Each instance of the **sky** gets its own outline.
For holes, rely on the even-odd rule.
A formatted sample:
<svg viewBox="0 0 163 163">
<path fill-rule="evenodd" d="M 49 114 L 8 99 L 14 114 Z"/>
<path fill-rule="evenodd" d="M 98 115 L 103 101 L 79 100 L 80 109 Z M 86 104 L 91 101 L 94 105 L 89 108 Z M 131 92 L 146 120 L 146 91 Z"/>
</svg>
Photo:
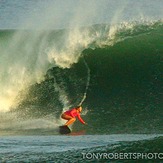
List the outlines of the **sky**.
<svg viewBox="0 0 163 163">
<path fill-rule="evenodd" d="M 102 23 L 119 22 L 129 20 L 135 20 L 133 19 L 139 20 L 140 18 L 147 19 L 151 19 L 151 18 L 155 19 L 162 18 L 163 12 L 163 0 L 139 0 L 135 1 L 131 0 L 88 0 L 89 1 L 83 0 L 24 0 L 0 0 L 0 28 L 37 28 L 35 29 L 42 28 L 46 29 L 49 28 L 61 28 L 79 26 L 85 25 Z"/>
</svg>

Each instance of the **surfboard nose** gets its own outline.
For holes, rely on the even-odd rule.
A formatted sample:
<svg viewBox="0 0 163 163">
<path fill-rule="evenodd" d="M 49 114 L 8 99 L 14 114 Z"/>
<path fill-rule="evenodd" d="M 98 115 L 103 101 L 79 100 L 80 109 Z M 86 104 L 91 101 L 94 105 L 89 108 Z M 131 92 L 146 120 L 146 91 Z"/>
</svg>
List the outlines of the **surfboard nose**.
<svg viewBox="0 0 163 163">
<path fill-rule="evenodd" d="M 67 126 L 59 126 L 59 133 L 62 134 L 67 134 L 71 133 L 71 131 L 69 127 Z"/>
</svg>

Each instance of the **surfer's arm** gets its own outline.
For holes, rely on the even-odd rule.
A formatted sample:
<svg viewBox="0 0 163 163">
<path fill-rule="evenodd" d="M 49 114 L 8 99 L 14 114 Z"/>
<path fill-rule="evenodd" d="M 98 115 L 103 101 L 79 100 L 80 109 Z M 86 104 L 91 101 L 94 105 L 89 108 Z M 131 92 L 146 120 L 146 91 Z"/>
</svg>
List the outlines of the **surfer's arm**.
<svg viewBox="0 0 163 163">
<path fill-rule="evenodd" d="M 86 124 L 84 120 L 83 120 L 79 114 L 77 116 L 79 120 L 82 124 Z"/>
</svg>

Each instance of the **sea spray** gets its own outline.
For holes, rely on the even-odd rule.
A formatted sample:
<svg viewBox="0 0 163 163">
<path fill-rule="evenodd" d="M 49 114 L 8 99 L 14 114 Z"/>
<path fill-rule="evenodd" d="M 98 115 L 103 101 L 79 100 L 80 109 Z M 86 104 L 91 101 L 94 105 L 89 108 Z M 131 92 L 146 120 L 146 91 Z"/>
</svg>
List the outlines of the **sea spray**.
<svg viewBox="0 0 163 163">
<path fill-rule="evenodd" d="M 54 88 L 56 92 L 58 92 L 59 101 L 60 101 L 63 106 L 63 111 L 67 111 L 65 110 L 69 109 L 70 106 L 68 98 L 68 94 L 66 92 L 66 87 L 65 89 L 64 84 L 59 83 L 61 84 L 57 84 L 55 77 L 54 79 Z"/>
<path fill-rule="evenodd" d="M 87 95 L 87 91 L 89 87 L 90 81 L 90 69 L 88 65 L 84 59 L 83 60 L 83 61 L 87 69 L 87 79 L 84 95 L 83 93 L 83 97 L 79 104 L 80 105 L 82 105 L 85 100 Z"/>
</svg>

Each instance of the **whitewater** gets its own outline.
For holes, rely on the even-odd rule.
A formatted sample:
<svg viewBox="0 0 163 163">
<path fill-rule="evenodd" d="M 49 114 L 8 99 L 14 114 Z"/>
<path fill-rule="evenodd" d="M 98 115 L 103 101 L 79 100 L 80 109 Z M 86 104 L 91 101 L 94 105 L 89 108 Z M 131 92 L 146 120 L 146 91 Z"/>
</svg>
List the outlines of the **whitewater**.
<svg viewBox="0 0 163 163">
<path fill-rule="evenodd" d="M 163 4 L 162 0 L 147 0 L 134 2 L 130 0 L 112 1 L 114 0 L 91 1 L 75 1 L 73 0 L 60 2 L 59 0 L 35 1 L 16 0 L 8 1 L 0 1 L 0 97 L 0 162 L 39 162 L 43 161 L 50 162 L 84 162 L 113 161 L 117 162 L 120 160 L 106 160 L 94 158 L 89 159 L 83 157 L 82 153 L 98 153 L 102 152 L 109 153 L 131 152 L 142 153 L 161 153 L 162 139 L 162 120 L 163 114 L 162 109 L 163 85 L 162 73 L 163 67 L 162 57 L 163 51 L 162 43 L 163 23 L 162 18 L 163 12 L 162 8 Z M 64 136 L 59 135 L 57 127 L 66 122 L 60 118 L 61 112 L 81 104 L 83 107 L 82 118 L 89 124 L 85 127 L 77 121 L 71 126 L 72 132 L 71 134 Z M 159 157 L 150 161 L 161 161 Z"/>
</svg>

